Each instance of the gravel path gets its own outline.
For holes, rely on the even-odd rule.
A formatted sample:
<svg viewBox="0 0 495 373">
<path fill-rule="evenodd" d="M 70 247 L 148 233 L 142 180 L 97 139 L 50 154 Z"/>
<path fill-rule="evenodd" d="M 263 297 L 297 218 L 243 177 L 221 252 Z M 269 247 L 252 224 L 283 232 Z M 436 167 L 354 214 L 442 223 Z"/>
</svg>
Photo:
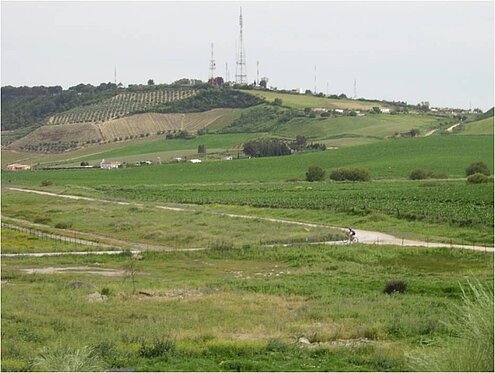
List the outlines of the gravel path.
<svg viewBox="0 0 495 373">
<path fill-rule="evenodd" d="M 357 237 L 360 243 L 383 245 L 412 246 L 417 247 L 438 248 L 442 247 L 474 250 L 488 252 L 494 252 L 494 247 L 490 247 L 471 245 L 465 245 L 428 242 L 423 241 L 402 239 L 385 233 L 380 232 L 355 229 Z M 243 219 L 255 219 L 279 223 L 310 227 L 319 227 L 345 230 L 344 228 L 331 226 L 323 224 L 310 223 L 281 219 L 238 214 L 215 212 L 207 212 L 212 214 L 234 218 Z M 130 205 L 143 206 L 143 204 L 137 204 L 126 202 L 105 200 L 79 196 L 60 194 L 29 189 L 15 188 L 8 188 L 9 190 L 44 195 L 61 198 L 109 203 L 124 205 Z M 185 208 L 160 205 L 154 205 L 155 208 L 163 209 L 180 212 L 183 211 L 200 211 L 193 208 Z M 325 243 L 329 244 L 337 244 L 333 241 Z M 200 249 L 188 249 L 191 250 L 202 250 Z M 344 241 L 339 244 L 347 243 Z"/>
</svg>

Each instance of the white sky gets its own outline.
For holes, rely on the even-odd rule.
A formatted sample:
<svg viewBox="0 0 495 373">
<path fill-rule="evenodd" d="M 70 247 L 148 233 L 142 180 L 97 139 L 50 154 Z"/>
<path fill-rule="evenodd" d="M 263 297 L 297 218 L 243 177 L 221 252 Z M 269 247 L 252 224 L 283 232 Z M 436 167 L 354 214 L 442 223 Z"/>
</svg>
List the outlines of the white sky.
<svg viewBox="0 0 495 373">
<path fill-rule="evenodd" d="M 171 82 L 183 77 L 207 79 L 210 54 L 210 43 L 214 43 L 218 75 L 225 76 L 225 62 L 229 65 L 231 79 L 235 72 L 235 47 L 239 31 L 239 6 L 243 7 L 245 44 L 248 80 L 256 79 L 256 61 L 260 60 L 260 76 L 270 77 L 269 84 L 280 88 L 314 88 L 314 66 L 317 65 L 317 90 L 326 93 L 329 83 L 329 93 L 343 93 L 353 96 L 353 80 L 357 79 L 357 96 L 362 97 L 406 101 L 414 104 L 427 99 L 433 106 L 479 107 L 485 110 L 494 105 L 494 2 L 198 2 L 21 2 L 1 1 L 2 58 L 1 85 L 60 85 L 67 87 L 83 82 L 95 84 L 112 81 L 116 64 L 119 81 L 127 84 L 144 83 L 151 78 L 156 82 Z"/>
</svg>

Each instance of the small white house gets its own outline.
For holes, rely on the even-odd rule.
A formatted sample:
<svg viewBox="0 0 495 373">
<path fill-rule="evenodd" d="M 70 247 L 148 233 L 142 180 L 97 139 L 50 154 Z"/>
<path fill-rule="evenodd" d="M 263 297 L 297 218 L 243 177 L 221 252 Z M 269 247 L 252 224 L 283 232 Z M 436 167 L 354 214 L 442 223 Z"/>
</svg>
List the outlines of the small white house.
<svg viewBox="0 0 495 373">
<path fill-rule="evenodd" d="M 227 156 L 222 159 L 224 160 L 231 160 L 234 158 L 231 156 Z"/>
<path fill-rule="evenodd" d="M 384 113 L 389 114 L 390 112 L 390 108 L 381 108 L 381 112 Z"/>
<path fill-rule="evenodd" d="M 203 161 L 199 159 L 191 159 L 190 162 L 192 163 L 196 163 L 194 164 L 198 163 L 200 163 Z"/>
<path fill-rule="evenodd" d="M 174 160 L 175 161 L 178 163 L 182 161 L 182 158 L 180 157 L 175 157 Z"/>
<path fill-rule="evenodd" d="M 112 169 L 117 168 L 121 166 L 121 163 L 116 161 L 110 162 L 105 162 L 105 161 L 103 158 L 102 161 L 100 163 L 100 168 L 103 169 Z"/>
<path fill-rule="evenodd" d="M 344 110 L 342 109 L 335 109 L 335 112 L 341 114 L 345 113 L 344 112 Z"/>
</svg>

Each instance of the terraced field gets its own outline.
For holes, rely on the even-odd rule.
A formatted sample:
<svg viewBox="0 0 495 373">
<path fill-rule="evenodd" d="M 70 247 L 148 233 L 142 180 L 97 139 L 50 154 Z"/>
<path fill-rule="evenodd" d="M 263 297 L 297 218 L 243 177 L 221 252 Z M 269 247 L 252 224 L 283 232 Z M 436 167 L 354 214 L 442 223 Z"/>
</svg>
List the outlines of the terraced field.
<svg viewBox="0 0 495 373">
<path fill-rule="evenodd" d="M 143 92 L 131 92 L 119 94 L 96 104 L 78 107 L 68 111 L 53 116 L 48 119 L 48 124 L 61 125 L 59 124 L 82 123 L 101 123 L 113 119 L 123 117 L 133 112 L 145 109 L 152 106 L 183 99 L 197 94 L 198 90 L 186 89 L 166 89 L 166 90 Z"/>
<path fill-rule="evenodd" d="M 192 132 L 211 126 L 218 128 L 226 125 L 240 114 L 240 109 L 216 109 L 201 113 L 171 114 L 147 113 L 133 115 L 97 124 L 91 123 L 79 123 L 43 126 L 9 145 L 9 149 L 27 151 L 60 152 L 73 149 L 92 144 L 131 140 L 180 130 L 186 130 Z"/>
</svg>

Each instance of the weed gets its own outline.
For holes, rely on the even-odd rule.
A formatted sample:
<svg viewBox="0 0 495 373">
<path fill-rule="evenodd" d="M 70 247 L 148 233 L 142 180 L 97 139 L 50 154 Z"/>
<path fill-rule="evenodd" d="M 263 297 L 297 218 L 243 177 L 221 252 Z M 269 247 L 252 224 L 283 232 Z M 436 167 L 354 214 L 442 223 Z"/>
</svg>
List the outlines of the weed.
<svg viewBox="0 0 495 373">
<path fill-rule="evenodd" d="M 176 343 L 174 339 L 166 338 L 160 338 L 162 339 L 155 338 L 153 342 L 149 344 L 143 341 L 141 344 L 139 351 L 139 356 L 147 358 L 162 357 L 175 352 L 176 348 Z"/>
<path fill-rule="evenodd" d="M 63 371 L 67 372 L 98 371 L 103 371 L 105 367 L 102 361 L 92 348 L 85 346 L 79 349 L 73 348 L 69 346 L 64 346 L 60 344 L 52 348 L 44 348 L 42 352 L 34 360 L 32 365 L 36 370 L 45 371 Z"/>
</svg>

